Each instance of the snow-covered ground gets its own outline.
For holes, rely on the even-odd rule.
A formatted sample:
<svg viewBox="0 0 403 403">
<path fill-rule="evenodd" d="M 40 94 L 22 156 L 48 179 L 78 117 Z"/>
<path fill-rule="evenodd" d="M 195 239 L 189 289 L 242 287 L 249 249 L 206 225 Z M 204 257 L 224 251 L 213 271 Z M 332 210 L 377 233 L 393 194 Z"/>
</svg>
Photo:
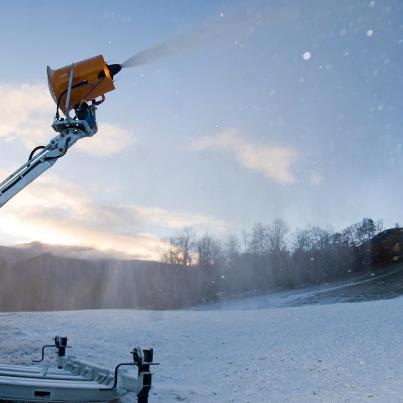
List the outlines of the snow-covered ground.
<svg viewBox="0 0 403 403">
<path fill-rule="evenodd" d="M 40 352 L 38 347 L 48 342 L 57 334 L 68 335 L 75 355 L 109 367 L 129 358 L 129 352 L 135 345 L 155 347 L 155 360 L 162 364 L 153 368 L 155 376 L 150 402 L 399 402 L 403 400 L 403 298 L 357 303 L 344 303 L 280 307 L 278 301 L 282 298 L 290 299 L 295 293 L 252 298 L 208 306 L 204 309 L 176 311 L 143 311 L 119 310 L 37 313 L 14 313 L 0 314 L 0 349 L 2 363 L 27 363 Z"/>
<path fill-rule="evenodd" d="M 219 302 L 204 304 L 194 308 L 204 310 L 239 310 L 272 308 L 289 307 L 317 303 L 326 304 L 338 302 L 353 302 L 374 299 L 384 299 L 394 297 L 402 294 L 403 284 L 403 265 L 394 266 L 394 265 L 381 270 L 363 274 L 352 278 L 348 280 L 341 280 L 330 283 L 325 283 L 292 290 L 273 292 L 269 295 L 261 295 L 249 297 L 235 297 Z"/>
</svg>

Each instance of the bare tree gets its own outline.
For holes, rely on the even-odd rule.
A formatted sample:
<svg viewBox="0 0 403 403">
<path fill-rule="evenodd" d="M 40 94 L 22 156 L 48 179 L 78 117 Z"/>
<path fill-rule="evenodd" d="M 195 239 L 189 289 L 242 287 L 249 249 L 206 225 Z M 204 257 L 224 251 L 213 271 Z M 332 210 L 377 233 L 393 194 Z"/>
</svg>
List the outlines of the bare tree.
<svg viewBox="0 0 403 403">
<path fill-rule="evenodd" d="M 197 241 L 196 246 L 198 257 L 198 264 L 203 267 L 211 267 L 216 266 L 221 256 L 221 246 L 219 241 L 213 237 L 208 234 L 205 234 Z"/>
<path fill-rule="evenodd" d="M 162 255 L 162 261 L 169 264 L 175 264 L 185 266 L 190 266 L 194 261 L 195 235 L 193 230 L 189 227 L 185 227 L 181 232 L 174 237 L 170 237 L 168 248 Z"/>
<path fill-rule="evenodd" d="M 242 253 L 246 253 L 248 251 L 249 239 L 250 235 L 247 230 L 243 229 L 242 232 L 242 240 L 241 249 L 240 249 Z"/>
<path fill-rule="evenodd" d="M 360 244 L 361 244 L 369 240 L 375 235 L 377 231 L 376 226 L 374 222 L 371 218 L 364 218 L 361 222 L 357 224 L 356 230 L 357 238 Z"/>
<path fill-rule="evenodd" d="M 249 238 L 248 247 L 248 252 L 252 254 L 252 255 L 261 256 L 268 254 L 270 247 L 270 242 L 269 235 L 268 226 L 264 225 L 260 223 L 256 223 L 253 227 Z"/>
<path fill-rule="evenodd" d="M 312 242 L 314 247 L 319 251 L 323 253 L 324 252 L 328 251 L 332 248 L 333 238 L 333 232 L 329 230 L 328 230 L 315 226 L 316 227 L 312 227 L 311 232 Z"/>
<path fill-rule="evenodd" d="M 369 240 L 382 230 L 383 226 L 383 222 L 380 220 L 375 222 L 370 218 L 364 218 L 362 221 L 351 225 L 342 231 L 342 236 L 346 244 L 350 246 L 359 246 Z"/>
<path fill-rule="evenodd" d="M 240 257 L 241 251 L 240 244 L 238 238 L 234 235 L 230 235 L 226 240 L 224 245 L 224 249 L 223 252 L 226 266 L 228 267 L 232 266 L 235 260 Z"/>
<path fill-rule="evenodd" d="M 343 244 L 348 247 L 352 247 L 356 246 L 357 241 L 355 237 L 355 230 L 353 225 L 351 225 L 347 227 L 341 232 L 341 237 L 340 239 L 342 243 Z"/>
<path fill-rule="evenodd" d="M 285 251 L 287 248 L 286 239 L 285 239 L 288 232 L 288 226 L 284 221 L 280 219 L 276 219 L 270 227 L 266 227 L 267 234 L 267 238 L 269 242 L 268 250 L 272 253 L 281 252 Z"/>
<path fill-rule="evenodd" d="M 379 232 L 383 231 L 383 220 L 381 219 L 375 222 L 376 233 L 381 233 Z"/>
<path fill-rule="evenodd" d="M 312 249 L 312 239 L 310 231 L 308 229 L 300 230 L 302 229 L 297 229 L 294 236 L 294 253 L 298 254 L 303 253 L 305 253 Z"/>
</svg>

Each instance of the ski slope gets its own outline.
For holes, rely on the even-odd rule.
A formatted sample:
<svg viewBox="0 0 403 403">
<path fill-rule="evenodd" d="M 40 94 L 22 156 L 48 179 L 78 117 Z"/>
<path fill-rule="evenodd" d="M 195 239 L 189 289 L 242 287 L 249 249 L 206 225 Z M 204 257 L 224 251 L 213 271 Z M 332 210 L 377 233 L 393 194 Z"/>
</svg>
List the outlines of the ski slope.
<svg viewBox="0 0 403 403">
<path fill-rule="evenodd" d="M 279 295 L 245 299 L 244 306 L 240 300 L 209 306 L 203 309 L 176 311 L 147 311 L 117 310 L 33 313 L 0 313 L 0 349 L 2 363 L 27 363 L 38 356 L 40 345 L 48 343 L 55 334 L 67 335 L 72 346 L 72 353 L 96 363 L 111 367 L 129 357 L 129 352 L 135 345 L 155 347 L 155 360 L 162 364 L 154 369 L 154 386 L 150 402 L 400 402 L 403 398 L 403 298 L 356 303 L 278 307 Z M 280 298 L 288 297 L 283 293 Z"/>
</svg>

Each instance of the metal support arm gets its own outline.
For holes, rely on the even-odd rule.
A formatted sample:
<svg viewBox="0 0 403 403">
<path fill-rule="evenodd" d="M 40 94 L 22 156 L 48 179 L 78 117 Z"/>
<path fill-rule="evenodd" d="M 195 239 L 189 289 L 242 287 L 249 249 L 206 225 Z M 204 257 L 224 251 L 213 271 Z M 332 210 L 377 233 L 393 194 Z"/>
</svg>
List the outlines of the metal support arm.
<svg viewBox="0 0 403 403">
<path fill-rule="evenodd" d="M 1 183 L 0 184 L 0 208 L 21 190 L 31 183 L 45 171 L 55 164 L 58 159 L 65 155 L 69 148 L 73 146 L 78 140 L 84 137 L 93 136 L 97 130 L 96 124 L 92 129 L 85 120 L 69 119 L 63 120 L 59 119 L 54 122 L 52 126 L 59 134 L 50 141 L 48 145 L 42 148 L 38 153 L 34 155 L 23 165 Z M 95 106 L 91 106 L 94 110 L 95 115 Z"/>
<path fill-rule="evenodd" d="M 95 115 L 96 107 L 96 102 L 86 108 L 85 114 L 80 113 L 80 119 L 70 117 L 70 105 L 71 95 L 74 88 L 73 83 L 75 66 L 73 63 L 70 69 L 65 108 L 66 112 L 66 119 L 60 119 L 57 112 L 52 128 L 59 134 L 51 140 L 47 146 L 40 146 L 35 148 L 31 153 L 28 161 L 2 182 L 0 184 L 0 208 L 21 190 L 31 183 L 45 171 L 55 164 L 58 159 L 65 155 L 69 148 L 81 138 L 86 137 L 93 136 L 97 131 L 96 119 Z M 34 154 L 37 149 L 41 151 Z"/>
</svg>

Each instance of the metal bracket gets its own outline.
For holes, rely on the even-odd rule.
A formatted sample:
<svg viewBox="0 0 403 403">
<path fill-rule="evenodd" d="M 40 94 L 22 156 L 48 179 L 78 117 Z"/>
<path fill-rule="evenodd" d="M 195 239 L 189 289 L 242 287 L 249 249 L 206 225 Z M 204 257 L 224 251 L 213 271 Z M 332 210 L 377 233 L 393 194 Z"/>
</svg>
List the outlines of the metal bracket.
<svg viewBox="0 0 403 403">
<path fill-rule="evenodd" d="M 118 386 L 118 379 L 119 369 L 124 366 L 138 366 L 138 373 L 136 393 L 138 399 L 138 403 L 148 403 L 148 397 L 152 384 L 152 374 L 150 371 L 150 365 L 159 365 L 159 363 L 153 363 L 153 349 L 141 349 L 140 347 L 136 347 L 131 353 L 133 357 L 133 362 L 129 363 L 121 363 L 116 366 L 114 372 L 114 381 L 113 386 L 108 390 L 115 390 Z"/>
<path fill-rule="evenodd" d="M 63 357 L 65 356 L 65 352 L 66 348 L 70 348 L 72 347 L 67 345 L 67 337 L 57 336 L 55 336 L 53 345 L 44 345 L 41 350 L 41 359 L 37 360 L 32 360 L 33 363 L 38 363 L 43 361 L 44 359 L 45 349 L 50 348 L 54 348 L 55 346 L 57 350 L 57 354 L 58 358 Z"/>
</svg>

